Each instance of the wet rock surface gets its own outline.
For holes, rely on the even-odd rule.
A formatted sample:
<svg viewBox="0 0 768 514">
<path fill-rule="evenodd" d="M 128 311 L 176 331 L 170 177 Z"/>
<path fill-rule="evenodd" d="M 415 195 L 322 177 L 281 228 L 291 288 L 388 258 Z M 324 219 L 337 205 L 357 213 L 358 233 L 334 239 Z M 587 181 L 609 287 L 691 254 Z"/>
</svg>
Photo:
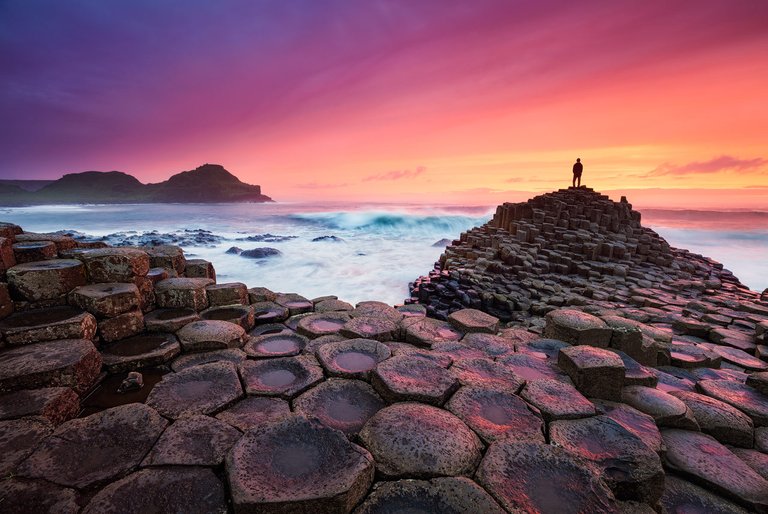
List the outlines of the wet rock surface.
<svg viewBox="0 0 768 514">
<path fill-rule="evenodd" d="M 209 246 L 218 242 L 213 234 L 193 230 L 177 234 L 126 234 L 120 244 L 155 244 L 154 248 L 113 248 L 60 234 L 29 234 L 0 223 L 0 425 L 4 479 L 0 481 L 0 509 L 15 512 L 141 511 L 186 512 L 391 512 L 408 508 L 416 512 L 648 512 L 652 510 L 732 512 L 763 510 L 768 432 L 767 367 L 768 303 L 715 261 L 672 247 L 643 225 L 627 201 L 615 202 L 584 187 L 544 195 L 522 204 L 502 204 L 490 223 L 467 232 L 448 245 L 434 272 L 415 281 L 403 307 L 368 300 L 353 306 L 332 295 L 312 299 L 237 283 L 216 284 L 211 262 L 189 258 L 173 243 Z M 12 244 L 45 242 L 38 251 L 46 260 L 17 264 Z"/>
</svg>

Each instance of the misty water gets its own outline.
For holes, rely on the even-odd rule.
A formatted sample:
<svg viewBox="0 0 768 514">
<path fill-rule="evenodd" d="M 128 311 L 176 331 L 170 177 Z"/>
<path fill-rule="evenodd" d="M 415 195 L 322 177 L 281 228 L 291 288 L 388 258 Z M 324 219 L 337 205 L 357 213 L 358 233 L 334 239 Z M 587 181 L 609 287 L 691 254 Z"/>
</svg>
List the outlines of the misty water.
<svg viewBox="0 0 768 514">
<path fill-rule="evenodd" d="M 218 282 L 240 281 L 251 287 L 261 286 L 282 292 L 295 292 L 310 298 L 331 294 L 352 303 L 373 299 L 399 305 L 408 295 L 408 283 L 430 271 L 444 249 L 432 245 L 442 239 L 456 239 L 461 232 L 484 223 L 491 218 L 494 208 L 380 204 L 167 204 L 42 206 L 0 209 L 0 220 L 20 224 L 26 231 L 45 232 L 72 230 L 95 237 L 119 233 L 129 236 L 151 231 L 189 235 L 183 231 L 203 229 L 220 239 L 204 245 L 182 245 L 189 258 L 204 258 L 214 263 Z M 706 255 L 722 262 L 752 289 L 761 291 L 768 286 L 768 230 L 762 223 L 717 223 L 717 217 L 698 212 L 697 220 L 706 219 L 706 224 L 688 217 L 650 212 L 644 216 L 644 224 L 655 229 L 673 245 Z M 282 255 L 261 259 L 250 259 L 225 252 L 233 246 L 246 250 L 267 247 L 278 249 Z M 293 237 L 280 241 L 256 242 L 243 239 L 264 234 Z"/>
</svg>

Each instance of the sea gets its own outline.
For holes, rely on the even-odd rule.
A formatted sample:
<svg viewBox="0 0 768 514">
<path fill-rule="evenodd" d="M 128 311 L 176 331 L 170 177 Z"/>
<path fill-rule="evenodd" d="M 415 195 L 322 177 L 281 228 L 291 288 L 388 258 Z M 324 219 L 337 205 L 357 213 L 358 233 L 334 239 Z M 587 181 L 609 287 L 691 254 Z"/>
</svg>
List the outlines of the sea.
<svg viewBox="0 0 768 514">
<path fill-rule="evenodd" d="M 250 287 L 261 286 L 275 291 L 298 293 L 309 298 L 333 295 L 353 304 L 365 300 L 378 300 L 394 305 L 400 304 L 409 296 L 408 284 L 431 270 L 448 242 L 459 237 L 460 233 L 486 222 L 492 217 L 495 207 L 434 205 L 350 203 L 259 203 L 216 204 L 57 205 L 11 208 L 0 208 L 0 220 L 15 223 L 32 232 L 70 232 L 79 237 L 106 241 L 112 244 L 133 244 L 137 242 L 165 242 L 182 246 L 188 258 L 203 258 L 214 263 L 218 282 L 243 282 Z M 654 229 L 672 245 L 711 257 L 721 262 L 753 290 L 761 291 L 768 287 L 768 212 L 737 212 L 649 210 L 643 212 L 643 224 Z M 228 251 L 234 247 L 243 250 L 270 248 L 278 250 L 279 254 L 263 258 L 248 258 Z"/>
</svg>

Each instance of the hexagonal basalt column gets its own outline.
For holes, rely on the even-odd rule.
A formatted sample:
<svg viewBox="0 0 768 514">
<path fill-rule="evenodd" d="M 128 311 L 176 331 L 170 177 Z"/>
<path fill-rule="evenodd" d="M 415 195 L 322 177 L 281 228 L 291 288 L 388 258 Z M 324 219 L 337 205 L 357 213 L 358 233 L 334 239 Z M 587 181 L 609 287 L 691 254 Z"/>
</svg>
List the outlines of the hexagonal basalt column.
<svg viewBox="0 0 768 514">
<path fill-rule="evenodd" d="M 209 299 L 209 303 L 212 307 L 219 306 L 224 306 L 236 304 L 249 305 L 248 292 L 245 284 L 238 282 L 231 283 L 213 284 L 206 287 Z"/>
<path fill-rule="evenodd" d="M 249 360 L 242 363 L 239 368 L 248 395 L 277 396 L 288 399 L 297 395 L 323 379 L 322 368 L 314 363 L 312 359 L 303 356 L 291 357 L 253 361 Z"/>
<path fill-rule="evenodd" d="M 91 339 L 95 336 L 97 327 L 96 319 L 90 314 L 68 306 L 60 306 L 46 309 L 38 309 L 20 312 L 12 315 L 0 322 L 0 331 L 9 345 L 19 345 L 63 339 Z"/>
<path fill-rule="evenodd" d="M 459 386 L 459 380 L 449 371 L 432 361 L 418 357 L 404 355 L 393 357 L 379 364 L 372 374 L 372 383 L 376 390 L 389 402 L 405 401 L 420 401 L 437 405 L 442 405 Z"/>
<path fill-rule="evenodd" d="M 76 416 L 80 409 L 80 400 L 76 393 L 69 387 L 52 387 L 48 388 L 22 390 L 0 395 L 0 420 L 14 419 L 26 417 L 39 417 L 55 425 L 59 424 Z"/>
<path fill-rule="evenodd" d="M 587 396 L 616 401 L 621 401 L 621 391 L 624 384 L 625 374 L 625 366 L 621 358 L 614 352 L 586 345 L 574 346 L 561 349 L 558 358 L 558 366 L 569 375 L 578 390 Z"/>
<path fill-rule="evenodd" d="M 405 338 L 406 342 L 424 346 L 430 346 L 438 342 L 457 341 L 461 339 L 463 334 L 457 330 L 449 323 L 429 318 L 414 318 L 412 323 L 408 324 L 405 331 Z"/>
<path fill-rule="evenodd" d="M 149 246 L 142 248 L 149 255 L 150 263 L 150 267 L 155 268 L 164 268 L 175 271 L 179 275 L 185 271 L 186 261 L 183 250 L 179 246 L 171 245 L 160 245 L 158 246 Z"/>
<path fill-rule="evenodd" d="M 254 337 L 249 340 L 243 348 L 248 356 L 256 358 L 288 357 L 298 355 L 310 341 L 307 338 L 297 334 L 288 333 L 284 334 L 273 334 Z"/>
<path fill-rule="evenodd" d="M 202 278 L 209 279 L 215 283 L 216 278 L 216 273 L 212 263 L 203 259 L 187 259 L 184 274 L 187 278 Z"/>
<path fill-rule="evenodd" d="M 76 257 L 85 263 L 89 281 L 97 283 L 122 282 L 133 282 L 135 278 L 146 276 L 150 268 L 150 260 L 146 252 L 140 250 L 128 248 L 104 248 L 89 250 L 80 254 Z"/>
<path fill-rule="evenodd" d="M 561 419 L 574 419 L 591 416 L 596 413 L 595 406 L 571 385 L 554 379 L 541 379 L 528 382 L 520 393 L 523 399 L 538 409 L 542 414 L 545 420 L 550 421 Z"/>
<path fill-rule="evenodd" d="M 100 370 L 102 362 L 101 356 L 91 341 L 79 339 L 69 339 L 21 346 L 0 352 L 0 392 L 54 386 L 72 387 L 78 394 L 85 391 L 92 385 Z"/>
<path fill-rule="evenodd" d="M 256 326 L 270 323 L 281 322 L 285 320 L 289 317 L 289 311 L 287 308 L 273 302 L 256 302 L 251 305 L 254 310 L 254 318 Z"/>
<path fill-rule="evenodd" d="M 448 317 L 448 321 L 454 326 L 464 333 L 472 333 L 477 332 L 495 334 L 498 329 L 499 322 L 498 318 L 489 315 L 481 311 L 474 309 L 464 309 L 451 313 Z"/>
<path fill-rule="evenodd" d="M 244 329 L 240 326 L 226 321 L 208 320 L 202 320 L 189 323 L 177 332 L 178 337 L 184 352 L 191 352 L 235 348 L 239 348 L 243 346 L 246 336 Z"/>
<path fill-rule="evenodd" d="M 369 419 L 381 409 L 387 405 L 367 382 L 357 380 L 331 379 L 323 382 L 293 400 L 293 404 L 295 412 L 319 419 L 324 425 L 340 430 L 348 436 L 355 436 Z"/>
<path fill-rule="evenodd" d="M 248 431 L 238 442 L 227 457 L 226 465 L 235 511 L 239 513 L 264 513 L 309 512 L 320 514 L 348 512 L 364 497 L 373 480 L 374 464 L 371 455 L 365 450 L 349 442 L 340 432 L 300 416 L 293 416 L 284 420 L 266 424 Z"/>
<path fill-rule="evenodd" d="M 137 286 L 132 283 L 102 283 L 78 287 L 69 293 L 69 303 L 100 317 L 106 317 L 111 318 L 140 307 L 141 298 Z"/>
<path fill-rule="evenodd" d="M 86 283 L 85 268 L 79 260 L 67 259 L 55 259 L 15 265 L 6 272 L 11 293 L 17 297 L 29 301 L 35 301 L 55 299 L 68 293 L 73 289 Z"/>
<path fill-rule="evenodd" d="M 562 309 L 549 312 L 546 316 L 546 324 L 543 336 L 578 345 L 585 344 L 603 348 L 608 347 L 612 336 L 612 332 L 605 322 L 599 318 L 581 311 L 566 309 Z"/>
<path fill-rule="evenodd" d="M 272 301 L 288 309 L 290 316 L 311 312 L 314 306 L 312 302 L 306 298 L 300 295 L 291 293 L 277 295 Z"/>
<path fill-rule="evenodd" d="M 292 415 L 289 403 L 285 400 L 278 398 L 256 397 L 246 397 L 235 404 L 231 407 L 217 414 L 216 418 L 227 423 L 243 432 L 249 429 L 264 425 L 266 423 L 282 420 Z"/>
<path fill-rule="evenodd" d="M 451 371 L 459 380 L 464 386 L 488 387 L 495 388 L 514 393 L 518 392 L 525 382 L 522 378 L 515 374 L 512 370 L 501 364 L 492 360 L 484 358 L 472 358 L 470 359 L 460 359 L 451 367 Z"/>
<path fill-rule="evenodd" d="M 57 249 L 56 244 L 51 241 L 31 241 L 29 242 L 20 242 L 12 245 L 13 253 L 17 264 L 54 259 L 57 257 Z"/>
<path fill-rule="evenodd" d="M 148 313 L 144 317 L 145 324 L 148 331 L 154 331 L 174 333 L 190 323 L 201 320 L 199 315 L 194 309 L 181 308 L 176 309 L 157 309 Z"/>
<path fill-rule="evenodd" d="M 371 371 L 380 363 L 391 356 L 391 351 L 386 345 L 370 339 L 352 339 L 343 341 L 333 342 L 323 345 L 317 349 L 316 354 L 321 364 L 330 375 L 348 378 L 355 378 L 368 379 Z"/>
<path fill-rule="evenodd" d="M 119 315 L 115 317 L 103 320 L 98 323 L 98 331 L 102 339 L 107 342 L 111 342 L 126 338 L 139 333 L 144 329 L 143 313 L 139 310 L 134 310 Z"/>
<path fill-rule="evenodd" d="M 225 455 L 241 435 L 239 431 L 225 422 L 208 416 L 200 415 L 192 415 L 180 419 L 172 424 L 162 435 L 142 463 L 143 466 L 156 466 L 173 465 L 216 466 L 222 463 Z"/>
<path fill-rule="evenodd" d="M 398 323 L 390 319 L 384 317 L 368 316 L 359 316 L 353 318 L 344 325 L 340 332 L 343 336 L 351 338 L 362 338 L 371 339 L 379 341 L 391 341 L 396 338 L 400 327 Z"/>
<path fill-rule="evenodd" d="M 348 314 L 340 312 L 329 312 L 325 313 L 320 313 L 312 314 L 302 318 L 298 323 L 296 331 L 305 336 L 313 339 L 322 336 L 338 333 L 347 322 L 351 319 Z"/>
<path fill-rule="evenodd" d="M 418 403 L 399 403 L 381 410 L 367 422 L 360 433 L 360 438 L 375 458 L 377 471 L 386 477 L 403 477 L 428 478 L 440 476 L 452 476 L 471 475 L 480 460 L 482 444 L 476 435 L 459 418 L 444 410 Z"/>
<path fill-rule="evenodd" d="M 205 287 L 213 283 L 212 280 L 205 278 L 171 278 L 158 282 L 155 287 L 155 294 L 157 305 L 162 308 L 188 308 L 197 311 L 202 311 L 208 307 L 207 293 Z"/>
<path fill-rule="evenodd" d="M 164 416 L 175 419 L 192 414 L 212 414 L 227 407 L 243 395 L 235 364 L 227 362 L 217 362 L 197 366 L 185 369 L 177 373 L 171 373 L 164 376 L 161 382 L 156 385 L 147 398 L 146 404 L 155 408 Z"/>
</svg>

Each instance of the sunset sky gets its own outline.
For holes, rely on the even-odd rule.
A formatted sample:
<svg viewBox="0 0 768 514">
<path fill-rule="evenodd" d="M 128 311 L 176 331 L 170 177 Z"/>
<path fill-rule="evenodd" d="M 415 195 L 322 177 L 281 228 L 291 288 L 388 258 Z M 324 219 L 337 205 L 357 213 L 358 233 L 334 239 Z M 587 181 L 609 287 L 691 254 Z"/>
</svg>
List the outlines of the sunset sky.
<svg viewBox="0 0 768 514">
<path fill-rule="evenodd" d="M 143 0 L 121 1 L 0 0 L 0 178 L 53 179 L 69 172 L 121 170 L 149 183 L 207 162 L 221 164 L 244 181 L 257 184 L 276 200 L 360 200 L 494 204 L 569 185 L 573 160 L 580 156 L 585 166 L 584 183 L 612 194 L 628 194 L 637 206 L 768 208 L 768 0 L 628 1 L 396 0 Z"/>
</svg>

